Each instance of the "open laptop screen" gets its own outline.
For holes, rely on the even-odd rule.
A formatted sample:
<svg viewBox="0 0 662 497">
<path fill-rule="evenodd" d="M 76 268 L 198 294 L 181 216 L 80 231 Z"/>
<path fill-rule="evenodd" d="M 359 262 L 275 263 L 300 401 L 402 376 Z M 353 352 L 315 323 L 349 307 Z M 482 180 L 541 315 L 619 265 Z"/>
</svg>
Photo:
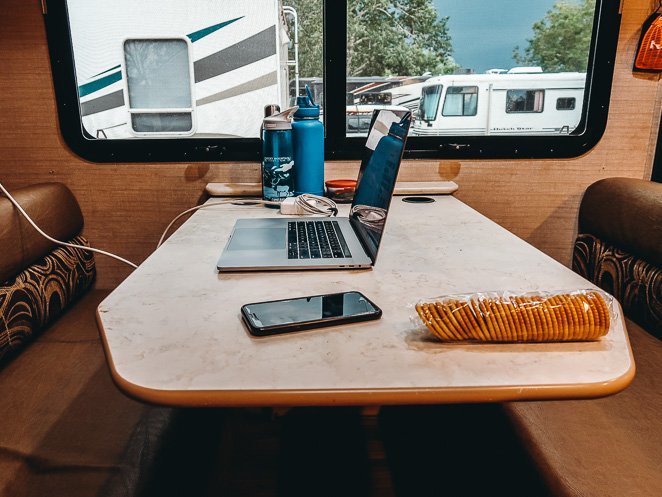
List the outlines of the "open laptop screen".
<svg viewBox="0 0 662 497">
<path fill-rule="evenodd" d="M 369 255 L 374 262 L 378 251 L 403 153 L 412 114 L 406 111 L 392 110 L 376 110 L 374 112 L 359 173 L 357 186 L 350 214 L 350 221 Z"/>
</svg>

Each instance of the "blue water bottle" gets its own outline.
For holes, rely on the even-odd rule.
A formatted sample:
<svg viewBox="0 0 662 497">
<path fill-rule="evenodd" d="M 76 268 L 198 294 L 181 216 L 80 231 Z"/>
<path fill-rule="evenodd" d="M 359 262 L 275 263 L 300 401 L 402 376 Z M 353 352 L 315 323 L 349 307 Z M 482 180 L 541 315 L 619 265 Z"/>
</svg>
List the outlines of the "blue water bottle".
<svg viewBox="0 0 662 497">
<path fill-rule="evenodd" d="M 291 115 L 296 111 L 298 107 L 293 107 L 281 112 L 264 118 L 262 132 L 262 182 L 263 200 L 280 201 L 288 197 L 294 196 L 294 164 L 292 124 L 290 120 Z"/>
<path fill-rule="evenodd" d="M 298 109 L 294 115 L 294 119 L 292 124 L 294 151 L 294 162 L 296 166 L 294 188 L 297 195 L 304 193 L 319 195 L 324 195 L 324 125 L 319 121 L 320 109 L 315 102 L 308 86 L 306 86 L 307 95 L 297 97 L 297 103 Z"/>
</svg>

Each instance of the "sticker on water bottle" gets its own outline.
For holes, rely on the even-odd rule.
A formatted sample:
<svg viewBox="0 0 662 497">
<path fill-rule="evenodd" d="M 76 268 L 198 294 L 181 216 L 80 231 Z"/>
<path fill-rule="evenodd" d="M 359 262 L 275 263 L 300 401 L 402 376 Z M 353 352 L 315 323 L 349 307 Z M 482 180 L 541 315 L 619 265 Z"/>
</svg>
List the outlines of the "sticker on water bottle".
<svg viewBox="0 0 662 497">
<path fill-rule="evenodd" d="M 264 157 L 263 172 L 263 195 L 265 199 L 275 201 L 280 201 L 288 197 L 294 196 L 293 181 L 293 174 L 294 162 L 292 157 Z"/>
</svg>

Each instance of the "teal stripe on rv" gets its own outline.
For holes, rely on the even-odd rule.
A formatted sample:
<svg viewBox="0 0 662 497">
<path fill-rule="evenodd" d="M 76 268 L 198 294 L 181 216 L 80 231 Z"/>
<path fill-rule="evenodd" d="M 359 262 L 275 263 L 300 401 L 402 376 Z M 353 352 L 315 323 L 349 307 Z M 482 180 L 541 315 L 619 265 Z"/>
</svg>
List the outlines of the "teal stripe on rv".
<svg viewBox="0 0 662 497">
<path fill-rule="evenodd" d="M 102 89 L 122 79 L 121 75 L 121 71 L 117 71 L 108 75 L 86 84 L 79 86 L 79 96 L 82 97 Z"/>
<path fill-rule="evenodd" d="M 239 20 L 245 16 L 243 16 L 236 18 L 208 27 L 187 35 L 191 42 L 194 42 L 222 28 Z"/>
<path fill-rule="evenodd" d="M 102 74 L 109 72 L 113 70 L 121 68 L 120 67 L 119 63 L 118 65 L 114 66 L 113 67 L 103 71 L 99 73 L 92 76 L 93 78 L 101 75 Z"/>
<path fill-rule="evenodd" d="M 122 79 L 121 75 L 121 71 L 117 71 L 96 80 L 79 86 L 79 97 L 83 97 L 100 90 Z M 217 31 L 222 28 L 231 24 L 243 18 L 244 16 L 239 17 L 210 26 L 186 35 L 193 43 Z M 96 74 L 99 75 L 120 67 L 119 65 Z"/>
</svg>

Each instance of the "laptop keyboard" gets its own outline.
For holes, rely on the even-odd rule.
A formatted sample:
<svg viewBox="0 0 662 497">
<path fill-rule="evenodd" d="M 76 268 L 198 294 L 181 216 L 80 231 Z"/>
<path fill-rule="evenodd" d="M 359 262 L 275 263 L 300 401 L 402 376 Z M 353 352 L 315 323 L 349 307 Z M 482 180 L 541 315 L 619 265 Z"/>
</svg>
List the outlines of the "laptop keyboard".
<svg viewBox="0 0 662 497">
<path fill-rule="evenodd" d="M 332 258 L 348 258 L 352 257 L 337 221 L 323 220 L 318 221 L 298 221 L 288 222 L 288 259 L 309 259 Z"/>
</svg>

